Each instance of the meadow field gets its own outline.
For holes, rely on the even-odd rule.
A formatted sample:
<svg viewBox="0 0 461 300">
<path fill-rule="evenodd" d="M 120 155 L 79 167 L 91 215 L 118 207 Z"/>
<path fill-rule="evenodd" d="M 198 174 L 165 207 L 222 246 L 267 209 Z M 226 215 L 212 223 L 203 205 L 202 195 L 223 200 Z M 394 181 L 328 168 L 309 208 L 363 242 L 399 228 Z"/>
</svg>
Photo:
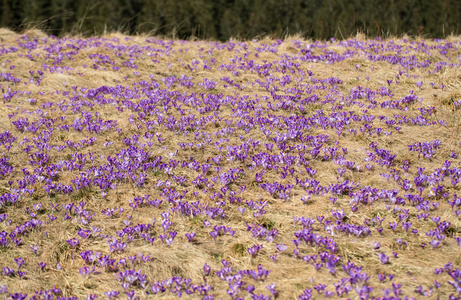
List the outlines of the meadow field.
<svg viewBox="0 0 461 300">
<path fill-rule="evenodd" d="M 443 40 L 405 37 L 383 39 L 360 36 L 345 40 L 312 41 L 293 36 L 280 40 L 265 38 L 245 41 L 231 40 L 225 43 L 199 40 L 170 40 L 149 36 L 125 36 L 119 32 L 91 38 L 73 36 L 58 38 L 33 29 L 20 34 L 0 28 L 0 190 L 0 296 L 9 299 L 301 299 L 458 299 L 461 294 L 461 38 L 453 35 Z"/>
</svg>

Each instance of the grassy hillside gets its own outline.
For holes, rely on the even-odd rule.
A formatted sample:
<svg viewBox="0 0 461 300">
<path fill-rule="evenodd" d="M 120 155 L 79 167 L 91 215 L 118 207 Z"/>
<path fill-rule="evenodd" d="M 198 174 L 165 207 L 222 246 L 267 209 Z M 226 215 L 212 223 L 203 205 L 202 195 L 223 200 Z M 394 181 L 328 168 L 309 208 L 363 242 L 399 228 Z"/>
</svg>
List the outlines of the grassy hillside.
<svg viewBox="0 0 461 300">
<path fill-rule="evenodd" d="M 457 298 L 461 289 L 461 220 L 460 177 L 461 39 L 431 40 L 404 38 L 386 40 L 358 38 L 341 41 L 314 41 L 297 39 L 216 42 L 200 41 L 164 40 L 148 36 L 125 36 L 118 34 L 89 38 L 70 37 L 59 39 L 34 30 L 18 35 L 6 29 L 0 29 L 0 85 L 4 99 L 0 104 L 0 189 L 0 292 L 13 299 L 56 297 L 140 299 L 148 298 L 227 299 L 280 299 L 401 297 Z"/>
</svg>

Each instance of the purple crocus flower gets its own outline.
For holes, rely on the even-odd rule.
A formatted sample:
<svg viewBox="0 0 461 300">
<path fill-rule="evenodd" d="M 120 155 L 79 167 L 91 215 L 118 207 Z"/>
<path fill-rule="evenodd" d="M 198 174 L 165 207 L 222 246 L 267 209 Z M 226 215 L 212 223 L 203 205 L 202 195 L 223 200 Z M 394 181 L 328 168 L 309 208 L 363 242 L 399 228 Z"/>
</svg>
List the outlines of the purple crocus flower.
<svg viewBox="0 0 461 300">
<path fill-rule="evenodd" d="M 24 300 L 26 299 L 28 295 L 23 293 L 15 293 L 11 294 L 10 292 L 10 295 L 8 295 L 12 298 L 10 299 L 17 300 Z"/>
<path fill-rule="evenodd" d="M 2 274 L 6 276 L 9 276 L 14 274 L 14 269 L 7 267 L 3 267 L 3 269 Z"/>
<path fill-rule="evenodd" d="M 73 248 L 74 248 L 79 245 L 79 240 L 75 238 L 71 238 L 73 239 L 70 239 L 66 241 L 72 249 Z"/>
<path fill-rule="evenodd" d="M 192 240 L 196 235 L 196 233 L 192 232 L 190 233 L 186 233 L 185 235 L 190 243 Z"/>
<path fill-rule="evenodd" d="M 395 232 L 396 229 L 398 224 L 397 222 L 389 222 L 389 227 Z"/>
<path fill-rule="evenodd" d="M 211 271 L 211 268 L 206 262 L 203 267 L 203 272 L 204 276 L 208 276 L 209 275 Z"/>
<path fill-rule="evenodd" d="M 389 257 L 384 254 L 385 253 L 377 253 L 377 255 L 380 260 L 382 264 L 387 264 L 389 261 Z"/>
<path fill-rule="evenodd" d="M 247 249 L 247 252 L 253 257 L 255 257 L 258 252 L 262 249 L 263 245 L 261 244 L 256 244 L 251 247 Z"/>
<path fill-rule="evenodd" d="M 322 268 L 323 264 L 324 263 L 317 263 L 313 262 L 312 264 L 316 270 L 317 271 L 318 271 Z"/>
<path fill-rule="evenodd" d="M 117 297 L 119 294 L 119 292 L 114 290 L 110 291 L 108 291 L 104 293 L 105 295 L 109 297 L 109 299 L 111 299 Z"/>
<path fill-rule="evenodd" d="M 18 265 L 18 269 L 20 269 L 22 265 L 23 265 L 25 261 L 24 258 L 20 257 L 16 257 L 14 260 L 17 265 Z"/>
<path fill-rule="evenodd" d="M 30 249 L 35 253 L 33 254 L 37 254 L 38 249 L 38 245 L 34 245 L 30 246 Z"/>
<path fill-rule="evenodd" d="M 210 235 L 213 239 L 214 241 L 219 234 L 219 232 L 214 230 L 215 231 L 212 231 L 209 233 Z"/>
<path fill-rule="evenodd" d="M 435 222 L 437 224 L 440 222 L 441 218 L 440 216 L 433 216 L 435 217 L 431 217 L 431 220 Z"/>
<path fill-rule="evenodd" d="M 275 290 L 276 286 L 275 284 L 271 284 L 265 287 L 271 292 L 271 294 L 275 296 L 275 294 L 276 296 L 278 292 Z"/>
<path fill-rule="evenodd" d="M 407 233 L 408 231 L 412 225 L 412 223 L 410 222 L 402 222 L 402 227 Z"/>
<path fill-rule="evenodd" d="M 22 276 L 23 278 L 26 274 L 26 273 L 22 271 L 18 271 L 17 273 L 19 278 L 22 279 Z"/>
<path fill-rule="evenodd" d="M 276 244 L 275 246 L 278 252 L 282 253 L 282 252 L 286 251 L 288 247 L 284 244 Z"/>
<path fill-rule="evenodd" d="M 47 264 L 45 262 L 41 262 L 39 263 L 38 264 L 38 265 L 40 268 L 41 273 L 45 268 Z"/>
<path fill-rule="evenodd" d="M 434 248 L 438 247 L 440 245 L 440 241 L 438 240 L 431 240 L 430 243 L 430 245 Z"/>
<path fill-rule="evenodd" d="M 79 229 L 78 234 L 81 238 L 85 239 L 89 237 L 90 235 L 91 237 L 91 230 L 89 230 Z"/>
</svg>

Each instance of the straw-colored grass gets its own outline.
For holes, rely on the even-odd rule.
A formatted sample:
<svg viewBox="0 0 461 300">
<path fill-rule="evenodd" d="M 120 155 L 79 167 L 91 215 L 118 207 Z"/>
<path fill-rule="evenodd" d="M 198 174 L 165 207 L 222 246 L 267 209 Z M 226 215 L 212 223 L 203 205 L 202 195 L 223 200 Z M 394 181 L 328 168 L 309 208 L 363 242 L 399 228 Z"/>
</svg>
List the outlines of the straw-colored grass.
<svg viewBox="0 0 461 300">
<path fill-rule="evenodd" d="M 392 213 L 394 205 L 381 199 L 352 213 L 349 203 L 352 197 L 346 194 L 338 195 L 335 205 L 329 199 L 333 194 L 314 195 L 304 205 L 301 199 L 309 190 L 295 185 L 287 201 L 272 197 L 255 182 L 255 175 L 261 168 L 250 169 L 250 157 L 244 162 L 226 160 L 227 146 L 242 145 L 248 138 L 261 141 L 255 150 L 250 149 L 249 156 L 265 151 L 264 142 L 271 142 L 257 126 L 247 132 L 234 125 L 244 117 L 235 114 L 231 105 L 221 105 L 219 112 L 220 121 L 207 123 L 200 131 L 210 134 L 211 143 L 194 138 L 198 131 L 185 133 L 159 126 L 151 130 L 136 127 L 138 113 L 124 105 L 124 101 L 138 103 L 147 97 L 139 92 L 140 98 L 116 97 L 116 104 L 85 106 L 81 110 L 98 114 L 105 120 L 116 120 L 121 131 L 109 130 L 97 134 L 86 131 L 63 131 L 56 128 L 83 116 L 73 111 L 71 101 L 85 101 L 83 88 L 93 89 L 105 86 L 136 90 L 141 88 L 136 82 L 156 82 L 160 88 L 193 96 L 203 94 L 223 94 L 222 98 L 247 96 L 265 110 L 269 105 L 260 99 L 266 96 L 274 105 L 270 92 L 255 82 L 269 77 L 239 69 L 239 77 L 221 66 L 235 64 L 230 60 L 242 58 L 235 65 L 251 60 L 256 64 L 273 63 L 269 75 L 278 78 L 289 74 L 293 80 L 276 93 L 282 96 L 285 88 L 304 87 L 300 100 L 316 93 L 320 102 L 306 105 L 304 113 L 280 109 L 266 114 L 288 117 L 293 114 L 311 116 L 321 109 L 326 117 L 358 86 L 375 90 L 389 85 L 395 101 L 409 95 L 411 90 L 423 101 L 410 105 L 408 111 L 385 108 L 365 109 L 371 103 L 365 98 L 355 100 L 366 104 L 362 109 L 358 105 L 344 106 L 343 111 L 376 116 L 371 125 L 393 132 L 387 136 L 360 132 L 363 122 L 353 122 L 344 128 L 358 130 L 355 135 L 344 130 L 340 136 L 331 128 L 312 128 L 303 135 L 329 135 L 329 141 L 323 147 L 348 148 L 345 159 L 361 166 L 360 170 L 347 170 L 340 178 L 337 169 L 342 167 L 330 159 L 322 161 L 323 151 L 314 159 L 305 151 L 311 167 L 318 172 L 313 176 L 323 186 L 346 180 L 359 185 L 354 192 L 366 186 L 385 190 L 400 189 L 399 198 L 406 194 L 393 179 L 386 180 L 381 175 L 399 169 L 401 178 L 412 181 L 421 165 L 428 176 L 449 159 L 456 168 L 461 159 L 448 157 L 453 150 L 460 156 L 460 113 L 455 104 L 461 98 L 460 37 L 451 37 L 439 43 L 429 40 L 395 39 L 392 44 L 400 46 L 400 51 L 389 50 L 378 55 L 414 56 L 420 61 L 431 60 L 430 67 L 409 69 L 383 61 L 373 62 L 363 51 L 339 42 L 326 44 L 326 48 L 315 47 L 315 42 L 290 36 L 277 47 L 277 53 L 266 51 L 255 56 L 258 47 L 275 44 L 275 40 L 231 41 L 226 45 L 214 42 L 159 40 L 146 36 L 126 36 L 116 33 L 85 40 L 88 44 L 77 49 L 67 46 L 77 44 L 78 36 L 55 40 L 36 30 L 19 35 L 6 29 L 0 29 L 0 45 L 19 47 L 18 51 L 0 55 L 0 73 L 9 73 L 20 79 L 20 83 L 0 81 L 3 92 L 12 91 L 26 92 L 0 104 L 0 131 L 8 130 L 18 139 L 9 151 L 1 149 L 15 170 L 0 180 L 1 193 L 11 193 L 9 182 L 23 179 L 22 167 L 33 173 L 35 167 L 29 164 L 29 155 L 22 150 L 40 133 L 19 132 L 12 122 L 20 117 L 35 121 L 41 118 L 35 111 L 39 109 L 46 113 L 43 118 L 56 120 L 49 144 L 54 146 L 96 137 L 96 144 L 79 149 L 49 150 L 50 164 L 70 159 L 72 153 L 92 153 L 96 158 L 82 169 L 106 163 L 108 156 L 128 147 L 122 140 L 138 134 L 142 144 L 145 132 L 161 134 L 163 141 L 145 148 L 152 157 L 161 156 L 166 163 L 172 158 L 179 161 L 194 159 L 202 163 L 215 156 L 224 155 L 220 165 L 225 172 L 231 168 L 243 168 L 246 173 L 230 186 L 233 191 L 246 184 L 241 205 L 225 203 L 226 218 L 211 219 L 204 215 L 193 217 L 172 214 L 170 218 L 178 235 L 169 248 L 157 238 L 153 246 L 139 238 L 131 242 L 123 253 L 115 253 L 110 256 L 118 260 L 141 252 L 152 257 L 152 261 L 127 268 L 141 270 L 151 282 L 175 276 L 192 279 L 194 283 L 203 282 L 202 267 L 206 262 L 215 273 L 222 267 L 221 260 L 227 259 L 235 271 L 257 268 L 259 264 L 272 271 L 265 282 L 256 282 L 245 277 L 244 282 L 256 285 L 255 293 L 269 294 L 265 286 L 275 282 L 279 299 L 294 299 L 306 289 L 325 282 L 329 291 L 334 291 L 334 283 L 347 276 L 338 264 L 336 275 L 331 275 L 324 266 L 319 272 L 300 258 L 325 250 L 320 247 L 300 245 L 298 258 L 293 257 L 294 232 L 301 229 L 301 225 L 294 225 L 293 216 L 315 218 L 322 215 L 334 221 L 330 211 L 343 209 L 349 224 L 362 225 L 366 219 L 385 216 L 383 235 L 378 234 L 374 225 L 369 225 L 372 234 L 364 238 L 337 232 L 330 235 L 318 221 L 313 226 L 315 233 L 335 238 L 342 265 L 351 260 L 370 276 L 369 284 L 375 288 L 371 295 L 382 296 L 381 289 L 391 288 L 389 281 L 379 282 L 377 275 L 382 272 L 396 275 L 394 280 L 402 283 L 403 295 L 418 297 L 414 291 L 417 286 L 430 287 L 437 278 L 443 285 L 432 296 L 446 298 L 455 290 L 448 283 L 448 274 L 435 275 L 433 271 L 451 261 L 457 268 L 461 263 L 461 252 L 452 236 L 460 236 L 461 222 L 443 197 L 427 198 L 441 204 L 431 214 L 451 223 L 447 238 L 434 250 L 428 244 L 423 250 L 419 245 L 430 240 L 424 233 L 437 227 L 429 218 L 425 221 L 416 219 L 417 209 L 407 203 L 402 209 L 409 209 L 409 220 L 419 234 L 407 233 L 399 226 L 394 234 L 387 223 L 398 221 L 398 213 Z M 84 298 L 92 292 L 104 297 L 106 290 L 123 291 L 113 272 L 103 271 L 84 277 L 77 271 L 86 265 L 77 252 L 88 249 L 109 255 L 109 245 L 103 237 L 92 237 L 84 241 L 77 234 L 78 229 L 100 227 L 101 233 L 118 238 L 116 233 L 125 227 L 123 221 L 131 214 L 131 224 L 156 222 L 153 235 L 163 234 L 160 214 L 172 207 L 166 200 L 157 210 L 146 204 L 132 211 L 128 200 L 150 194 L 152 199 L 162 199 L 162 189 L 153 185 L 159 180 L 174 182 L 171 175 L 158 170 L 150 170 L 144 187 L 137 187 L 129 179 L 121 181 L 102 198 L 98 186 L 68 194 L 49 195 L 43 190 L 44 182 L 35 182 L 33 195 L 25 193 L 14 206 L 1 206 L 0 212 L 9 215 L 0 225 L 0 231 L 10 232 L 31 218 L 26 211 L 38 202 L 43 205 L 36 218 L 43 221 L 42 228 L 25 233 L 18 248 L 11 241 L 7 247 L 0 247 L 0 267 L 16 268 L 14 257 L 25 257 L 24 277 L 0 275 L 0 283 L 7 285 L 9 292 L 32 293 L 58 286 L 65 296 Z M 294 60 L 303 72 L 312 72 L 315 79 L 338 78 L 344 82 L 311 92 L 308 88 L 322 83 L 312 83 L 308 75 L 298 82 L 299 73 L 289 73 L 295 68 L 276 69 L 280 60 L 301 56 L 299 45 L 304 49 L 311 47 L 314 55 L 324 55 L 326 50 L 339 54 L 356 51 L 350 58 L 332 64 Z M 201 172 L 178 167 L 172 172 L 188 179 L 185 186 L 172 185 L 179 191 L 187 190 L 186 201 L 199 201 L 210 206 L 218 206 L 209 196 L 221 189 L 220 182 L 209 188 L 199 188 L 190 184 Z M 393 118 L 397 114 L 413 118 L 420 114 L 417 108 L 434 106 L 437 112 L 427 118 L 433 121 L 444 120 L 447 125 L 418 126 L 404 123 L 399 132 L 379 121 L 378 116 Z M 63 209 L 54 212 L 50 204 L 63 204 L 87 201 L 85 209 L 95 214 L 88 225 L 63 218 Z M 396 155 L 393 166 L 389 168 L 365 161 L 372 142 Z M 418 158 L 418 154 L 409 152 L 408 145 L 436 139 L 443 143 L 431 160 Z M 246 230 L 246 222 L 278 229 L 280 235 L 272 242 L 253 238 Z M 161 112 L 178 120 L 190 114 L 200 117 L 213 116 L 213 111 L 201 114 L 193 106 L 182 104 L 185 116 L 173 107 L 165 113 L 160 105 Z M 213 240 L 208 233 L 213 229 L 202 224 L 206 219 L 213 225 L 227 225 L 237 231 L 234 238 L 227 234 Z M 214 275 L 206 280 L 214 289 L 210 292 L 217 298 L 227 298 L 228 284 Z M 192 77 L 193 88 L 176 85 L 167 89 L 165 78 L 182 75 Z M 268 202 L 265 216 L 256 217 L 245 204 L 247 200 Z M 278 171 L 270 170 L 264 176 L 263 182 L 295 183 L 289 174 L 284 180 L 280 178 L 281 164 Z M 416 45 L 443 45 L 449 42 L 454 46 L 443 55 L 436 49 L 417 51 Z M 76 52 L 56 65 L 57 53 L 48 52 L 46 48 L 58 42 L 62 53 Z M 58 173 L 59 182 L 69 185 L 80 172 L 65 170 Z M 450 199 L 460 193 L 459 186 L 452 187 L 447 177 L 443 183 Z M 215 133 L 228 127 L 226 119 L 233 120 L 234 133 L 220 138 Z M 92 68 L 98 58 L 89 58 L 91 54 L 106 55 L 112 63 L 100 64 L 98 69 Z M 269 256 L 276 253 L 275 244 L 285 243 L 289 248 L 273 262 Z M 110 218 L 100 213 L 104 208 L 125 208 L 124 212 Z M 357 36 L 356 42 L 388 46 L 391 40 L 378 41 Z M 217 82 L 215 89 L 206 90 L 199 86 L 206 78 Z M 253 258 L 246 251 L 255 244 L 263 244 L 261 252 Z M 308 177 L 303 166 L 292 166 L 300 180 Z M 440 72 L 432 72 L 435 62 L 448 62 L 456 66 L 444 66 Z M 376 252 L 385 252 L 390 258 L 390 264 L 381 264 Z M 71 249 L 66 241 L 73 237 L 80 239 L 79 249 Z M 53 74 L 47 69 L 41 78 L 36 74 L 44 65 L 58 68 Z M 35 49 L 20 48 L 19 43 L 40 41 Z M 181 149 L 177 143 L 200 143 L 205 146 Z M 222 81 L 223 76 L 246 88 L 239 89 Z M 193 242 L 187 243 L 186 232 L 197 232 Z M 135 288 L 138 297 L 150 297 L 139 286 Z M 133 69 L 122 65 L 131 58 L 138 67 Z M 70 106 L 64 113 L 56 105 L 62 101 Z M 210 179 L 218 174 L 212 165 L 206 176 Z M 210 69 L 203 69 L 204 62 L 215 59 Z M 411 168 L 405 173 L 400 167 L 405 160 Z M 406 240 L 407 246 L 398 246 L 396 238 Z M 373 249 L 373 241 L 382 243 L 379 251 Z M 47 267 L 41 273 L 38 264 L 46 261 Z M 30 250 L 31 245 L 39 245 L 37 255 Z M 283 153 L 275 144 L 271 154 Z M 50 223 L 47 214 L 55 214 L 57 219 Z M 55 103 L 52 108 L 41 108 L 47 102 Z M 248 111 L 248 117 L 257 117 L 254 109 Z M 199 63 L 197 70 L 190 70 L 195 60 Z M 168 292 L 161 299 L 177 297 Z M 389 101 L 392 97 L 386 96 L 375 101 Z M 367 163 L 375 165 L 370 171 L 364 167 Z M 246 207 L 246 213 L 240 213 L 237 207 Z M 40 80 L 40 85 L 32 84 L 28 80 Z M 27 101 L 31 98 L 38 100 L 34 105 Z M 359 299 L 352 290 L 348 296 Z M 392 256 L 393 251 L 398 251 L 398 259 Z M 319 104 L 333 98 L 333 103 Z M 422 194 L 428 197 L 429 186 Z M 20 145 L 25 137 L 31 141 Z M 421 89 L 414 84 L 423 81 Z M 221 153 L 217 146 L 218 141 L 223 148 Z M 277 80 L 269 86 L 280 85 Z M 199 297 L 183 295 L 186 299 Z M 56 269 L 58 261 L 63 269 Z M 406 72 L 397 78 L 400 70 Z M 105 93 L 104 98 L 115 97 Z M 169 155 L 178 149 L 176 156 Z M 288 155 L 299 155 L 294 151 Z"/>
</svg>

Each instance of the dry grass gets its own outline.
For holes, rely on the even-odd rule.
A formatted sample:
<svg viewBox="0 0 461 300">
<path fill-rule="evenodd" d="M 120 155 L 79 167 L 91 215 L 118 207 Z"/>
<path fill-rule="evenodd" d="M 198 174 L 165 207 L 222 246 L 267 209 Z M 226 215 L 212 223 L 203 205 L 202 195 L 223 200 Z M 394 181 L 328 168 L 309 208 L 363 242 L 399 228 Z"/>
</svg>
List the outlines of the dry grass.
<svg viewBox="0 0 461 300">
<path fill-rule="evenodd" d="M 195 284 L 203 281 L 202 267 L 207 262 L 214 272 L 222 268 L 221 259 L 229 260 L 234 271 L 258 268 L 259 264 L 271 271 L 266 282 L 243 281 L 257 286 L 255 292 L 269 295 L 265 285 L 275 282 L 280 299 L 292 299 L 320 283 L 326 283 L 328 291 L 334 291 L 334 283 L 347 276 L 338 264 L 336 275 L 331 275 L 324 266 L 319 272 L 300 258 L 325 250 L 320 247 L 300 244 L 298 258 L 294 257 L 293 233 L 302 227 L 293 223 L 293 216 L 314 218 L 321 215 L 332 220 L 331 209 L 343 209 L 348 224 L 363 225 L 366 219 L 385 216 L 383 235 L 378 234 L 375 225 L 369 225 L 372 234 L 364 238 L 337 232 L 330 236 L 318 221 L 313 226 L 315 233 L 335 238 L 342 265 L 351 260 L 370 276 L 369 284 L 374 287 L 373 296 L 382 296 L 381 289 L 392 288 L 389 279 L 380 284 L 377 275 L 382 272 L 396 275 L 394 280 L 402 283 L 403 295 L 418 297 L 414 291 L 417 286 L 431 287 L 435 278 L 443 284 L 431 297 L 447 298 L 455 290 L 448 283 L 448 274 L 434 275 L 434 270 L 451 261 L 457 268 L 461 263 L 461 253 L 452 236 L 460 236 L 461 223 L 444 198 L 437 196 L 438 208 L 430 212 L 451 223 L 447 238 L 434 250 L 429 245 L 422 249 L 419 245 L 430 240 L 424 233 L 436 228 L 434 222 L 417 220 L 417 208 L 408 204 L 401 209 L 409 209 L 409 220 L 419 230 L 418 234 L 406 233 L 400 226 L 394 234 L 387 224 L 398 221 L 398 213 L 393 213 L 394 205 L 381 199 L 368 206 L 361 204 L 356 212 L 351 212 L 348 194 L 338 195 L 335 205 L 329 199 L 333 194 L 315 195 L 305 204 L 300 200 L 309 190 L 295 185 L 288 201 L 272 197 L 253 180 L 262 167 L 251 169 L 249 156 L 245 163 L 226 161 L 227 146 L 242 145 L 248 138 L 261 141 L 257 149 L 249 149 L 248 156 L 266 151 L 264 143 L 270 141 L 257 126 L 247 132 L 236 127 L 236 122 L 245 118 L 234 115 L 237 106 L 221 105 L 218 113 L 221 119 L 195 131 L 183 132 L 158 126 L 150 130 L 139 128 L 133 123 L 140 113 L 124 104 L 136 104 L 149 97 L 141 93 L 138 82 L 158 83 L 158 88 L 178 92 L 172 99 L 183 106 L 184 115 L 172 106 L 166 114 L 161 103 L 157 106 L 166 117 L 171 116 L 177 120 L 190 114 L 200 117 L 215 116 L 213 111 L 200 114 L 198 108 L 184 103 L 184 97 L 222 94 L 222 98 L 247 96 L 265 110 L 268 106 L 261 98 L 266 96 L 274 104 L 270 92 L 255 82 L 270 78 L 253 71 L 238 70 L 239 76 L 220 66 L 236 59 L 237 66 L 253 59 L 255 64 L 273 63 L 269 74 L 277 79 L 289 74 L 293 80 L 278 90 L 277 95 L 284 95 L 284 89 L 297 87 L 303 91 L 293 104 L 316 93 L 319 102 L 305 105 L 305 111 L 281 109 L 266 114 L 287 117 L 293 114 L 312 116 L 321 109 L 326 117 L 358 86 L 375 90 L 389 85 L 393 95 L 376 98 L 378 102 L 401 99 L 413 92 L 423 101 L 408 106 L 408 112 L 388 108 L 366 109 L 370 102 L 365 98 L 354 100 L 365 105 L 344 106 L 342 111 L 352 111 L 359 116 L 371 115 L 376 117 L 370 124 L 392 132 L 390 136 L 362 133 L 360 129 L 364 122 L 354 121 L 344 127 L 357 130 L 357 135 L 344 130 L 340 136 L 331 128 L 311 127 L 304 135 L 329 135 L 329 141 L 322 147 L 348 148 L 345 159 L 361 166 L 360 171 L 348 169 L 340 179 L 337 169 L 342 167 L 330 159 L 325 162 L 322 150 L 315 160 L 304 150 L 311 167 L 317 171 L 314 177 L 323 187 L 344 180 L 361 184 L 354 192 L 366 186 L 385 190 L 400 189 L 399 198 L 406 194 L 393 179 L 386 180 L 381 175 L 399 169 L 401 178 L 412 182 L 420 165 L 428 176 L 449 159 L 456 168 L 461 159 L 448 157 L 452 151 L 460 155 L 459 111 L 454 103 L 460 99 L 461 75 L 458 58 L 461 54 L 460 37 L 451 37 L 441 44 L 428 40 L 370 40 L 358 35 L 357 41 L 381 46 L 398 45 L 400 50 L 391 49 L 374 55 L 414 56 L 420 61 L 429 60 L 433 62 L 429 67 L 408 69 L 401 65 L 369 60 L 366 52 L 340 42 L 317 47 L 315 42 L 290 37 L 278 46 L 270 39 L 222 44 L 203 41 L 166 41 L 144 36 L 126 36 L 116 33 L 85 41 L 90 43 L 77 49 L 67 46 L 78 44 L 76 36 L 56 41 L 35 30 L 18 35 L 6 29 L 0 29 L 1 45 L 19 47 L 18 51 L 0 55 L 0 73 L 10 73 L 22 82 L 0 81 L 3 92 L 18 91 L 31 94 L 18 94 L 1 105 L 0 131 L 9 130 L 17 139 L 10 151 L 2 150 L 15 170 L 0 180 L 1 193 L 11 192 L 8 182 L 23 179 L 22 167 L 33 173 L 35 167 L 29 164 L 29 155 L 22 150 L 40 133 L 19 132 L 12 122 L 20 117 L 35 121 L 41 118 L 37 113 L 38 108 L 46 113 L 43 118 L 56 121 L 49 145 L 57 146 L 69 141 L 76 142 L 96 136 L 96 144 L 79 149 L 49 150 L 50 164 L 70 159 L 72 153 L 93 153 L 95 160 L 86 164 L 82 171 L 106 163 L 106 158 L 127 147 L 122 140 L 138 134 L 142 143 L 145 132 L 160 133 L 163 140 L 145 148 L 151 157 L 160 156 L 168 163 L 177 149 L 174 160 L 206 162 L 209 158 L 222 154 L 221 171 L 242 167 L 246 174 L 229 187 L 236 192 L 240 186 L 246 185 L 241 204 L 231 204 L 224 195 L 226 218 L 211 219 L 205 215 L 193 217 L 171 214 L 172 228 L 179 233 L 170 248 L 158 239 L 152 245 L 138 238 L 131 242 L 123 253 L 115 253 L 110 256 L 118 260 L 141 252 L 152 257 L 152 261 L 132 267 L 146 275 L 150 282 L 176 276 L 192 279 Z M 36 291 L 60 287 L 64 295 L 82 298 L 93 292 L 101 296 L 108 290 L 124 291 L 111 271 L 81 277 L 78 270 L 86 265 L 77 252 L 88 249 L 109 255 L 108 242 L 100 236 L 82 240 L 77 234 L 78 229 L 100 228 L 102 234 L 116 237 L 116 231 L 123 230 L 128 214 L 133 224 L 157 221 L 151 235 L 163 234 L 160 214 L 173 208 L 166 200 L 156 209 L 147 204 L 132 211 L 128 200 L 146 195 L 162 200 L 162 190 L 154 185 L 159 180 L 172 180 L 172 176 L 158 169 L 148 171 L 145 186 L 137 187 L 130 179 L 122 180 L 103 199 L 97 186 L 67 194 L 48 195 L 43 189 L 44 182 L 35 182 L 33 195 L 24 194 L 15 206 L 1 206 L 0 212 L 9 215 L 0 225 L 0 230 L 8 233 L 31 218 L 26 211 L 38 202 L 43 205 L 36 218 L 43 221 L 41 228 L 21 236 L 23 245 L 16 247 L 11 240 L 8 246 L 0 248 L 0 267 L 16 268 L 13 258 L 25 257 L 24 277 L 0 275 L 0 282 L 7 285 L 10 292 L 22 292 L 31 295 Z M 141 98 L 102 94 L 107 100 L 115 99 L 114 104 L 85 106 L 80 110 L 98 114 L 105 120 L 116 120 L 120 133 L 113 129 L 96 134 L 86 131 L 61 131 L 56 126 L 71 123 L 82 114 L 72 111 L 72 103 L 85 100 L 85 92 L 80 88 L 95 89 L 103 86 L 121 86 L 123 90 L 133 89 Z M 172 185 L 177 191 L 189 191 L 183 200 L 217 206 L 217 200 L 208 197 L 222 188 L 219 180 L 213 187 L 199 188 L 190 184 L 201 172 L 178 167 L 172 172 L 188 179 L 186 186 Z M 378 115 L 394 119 L 396 114 L 413 118 L 420 114 L 418 108 L 434 106 L 438 112 L 428 117 L 431 121 L 445 120 L 446 125 L 418 126 L 404 123 L 399 132 L 380 121 Z M 63 209 L 53 211 L 50 203 L 63 204 L 87 201 L 86 209 L 95 215 L 88 224 L 63 218 Z M 374 163 L 373 170 L 364 169 L 371 142 L 397 155 L 391 169 Z M 338 54 L 355 51 L 350 58 L 332 64 L 295 60 L 300 54 L 300 47 L 312 49 L 313 55 Z M 443 144 L 430 161 L 408 151 L 408 144 L 437 139 Z M 274 242 L 255 239 L 246 230 L 246 222 L 278 229 L 279 235 Z M 207 218 L 213 225 L 226 225 L 236 230 L 235 236 L 224 235 L 213 240 L 203 222 Z M 308 90 L 323 83 L 312 83 L 308 74 L 298 83 L 299 71 L 314 73 L 312 78 L 320 80 L 335 76 L 344 82 L 313 91 Z M 213 286 L 212 295 L 226 298 L 227 283 L 216 276 L 210 276 L 206 281 Z M 295 183 L 294 177 L 280 178 L 282 162 L 278 171 L 270 170 L 264 176 L 263 182 Z M 176 84 L 168 89 L 165 80 L 169 76 L 190 76 L 194 86 L 190 88 Z M 268 201 L 265 216 L 255 217 L 245 201 Z M 235 132 L 222 138 L 220 151 L 216 145 L 221 138 L 215 133 L 227 127 L 226 119 L 232 119 Z M 57 181 L 68 185 L 80 172 L 65 170 L 59 172 Z M 449 42 L 454 46 L 443 55 L 437 48 L 419 51 L 417 45 L 444 45 Z M 380 251 L 390 256 L 390 264 L 380 264 L 372 243 L 381 242 Z M 76 52 L 56 63 L 58 54 L 46 50 L 53 43 L 59 44 L 61 53 Z M 124 213 L 110 218 L 100 213 L 104 208 L 125 208 Z M 273 262 L 269 256 L 276 253 L 275 244 L 285 243 L 289 248 Z M 450 199 L 459 191 L 447 177 L 443 183 Z M 254 259 L 245 251 L 254 244 L 263 244 L 263 249 Z M 299 64 L 298 69 L 277 67 L 285 57 Z M 206 90 L 199 86 L 206 78 L 218 82 L 214 89 Z M 302 180 L 308 177 L 303 166 L 293 166 L 295 175 Z M 435 61 L 456 64 L 432 73 Z M 78 237 L 81 243 L 76 250 L 71 249 L 65 240 Z M 20 48 L 19 43 L 40 41 L 35 49 Z M 106 56 L 112 63 L 97 63 L 91 54 Z M 211 143 L 194 138 L 200 132 L 210 134 Z M 59 68 L 54 73 L 46 69 L 41 77 L 36 74 L 44 65 Z M 204 143 L 202 149 L 178 146 L 182 143 Z M 273 45 L 277 53 L 256 50 L 264 45 Z M 184 235 L 188 232 L 197 232 L 193 243 L 188 243 Z M 222 81 L 223 76 L 246 88 L 240 89 Z M 135 287 L 137 297 L 149 297 L 141 287 Z M 404 160 L 409 162 L 411 168 L 406 173 L 400 168 Z M 131 59 L 138 67 L 132 69 L 122 64 Z M 218 174 L 212 166 L 206 175 L 210 179 Z M 64 113 L 56 105 L 62 102 L 70 106 Z M 45 272 L 39 272 L 38 262 L 47 262 Z M 257 109 L 249 109 L 246 116 L 256 118 Z M 398 246 L 395 238 L 403 238 L 408 246 Z M 277 155 L 283 152 L 275 144 L 271 154 Z M 215 59 L 208 70 L 203 68 L 204 62 Z M 48 223 L 48 214 L 56 214 L 57 220 Z M 36 255 L 29 248 L 37 244 L 39 249 Z M 41 107 L 48 102 L 56 103 L 52 108 Z M 197 70 L 191 70 L 194 61 L 199 63 Z M 246 207 L 246 213 L 240 213 L 237 207 Z M 177 297 L 167 292 L 161 298 Z M 28 80 L 41 80 L 39 85 L 32 84 Z M 398 251 L 398 258 L 392 258 L 392 251 Z M 34 105 L 27 102 L 31 98 L 38 100 Z M 359 298 L 352 290 L 348 297 Z M 321 105 L 320 100 L 335 100 Z M 414 85 L 423 80 L 421 89 Z M 287 146 L 302 143 L 289 141 Z M 22 145 L 23 137 L 31 140 Z M 148 115 L 145 120 L 158 120 Z M 269 86 L 281 85 L 277 80 Z M 59 261 L 63 269 L 55 268 Z M 298 156 L 297 150 L 288 154 Z"/>
</svg>

